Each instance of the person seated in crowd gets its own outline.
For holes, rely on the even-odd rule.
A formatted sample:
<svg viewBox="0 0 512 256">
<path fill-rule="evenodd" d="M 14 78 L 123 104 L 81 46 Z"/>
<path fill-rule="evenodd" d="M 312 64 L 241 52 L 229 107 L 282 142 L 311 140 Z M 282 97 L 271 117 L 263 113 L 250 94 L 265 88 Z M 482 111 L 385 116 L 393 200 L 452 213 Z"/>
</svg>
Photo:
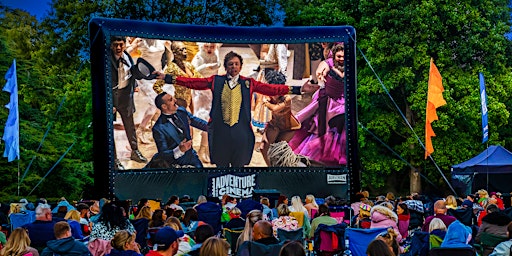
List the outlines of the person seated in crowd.
<svg viewBox="0 0 512 256">
<path fill-rule="evenodd" d="M 369 229 L 371 225 L 371 218 L 370 220 L 371 214 L 370 215 L 371 210 L 371 206 L 368 204 L 363 203 L 359 205 L 359 209 L 360 207 L 358 215 L 356 216 L 356 220 L 354 224 L 357 228 Z"/>
<path fill-rule="evenodd" d="M 393 192 L 387 192 L 385 199 L 388 202 L 394 202 L 395 200 L 395 196 Z"/>
<path fill-rule="evenodd" d="M 507 237 L 507 226 L 512 220 L 509 216 L 501 211 L 496 204 L 491 204 L 487 206 L 486 212 L 487 210 L 487 215 L 482 219 L 482 223 L 475 238 L 475 243 L 480 243 L 482 234 L 485 233 L 503 237 Z M 491 249 L 483 253 L 487 255 L 491 253 Z"/>
<path fill-rule="evenodd" d="M 75 240 L 72 236 L 71 228 L 69 224 L 65 221 L 59 221 L 54 226 L 54 234 L 57 240 L 51 240 L 47 242 L 47 247 L 42 251 L 41 256 L 67 255 L 73 256 L 82 255 L 87 256 L 91 255 L 90 251 L 83 243 Z"/>
<path fill-rule="evenodd" d="M 156 209 L 153 213 L 152 218 L 151 216 L 151 221 L 149 222 L 149 226 L 150 228 L 161 227 L 164 225 L 165 221 L 167 218 L 166 212 L 162 209 Z"/>
<path fill-rule="evenodd" d="M 149 200 L 146 198 L 142 198 L 138 201 L 137 206 L 133 214 L 135 215 L 133 216 L 137 216 L 141 210 L 144 206 L 148 206 L 149 208 Z"/>
<path fill-rule="evenodd" d="M 100 239 L 106 241 L 110 241 L 119 230 L 126 230 L 131 233 L 135 233 L 135 228 L 123 214 L 123 210 L 112 202 L 108 202 L 102 207 L 100 216 L 97 223 L 93 225 L 91 234 L 90 235 L 90 239 L 95 238 Z"/>
<path fill-rule="evenodd" d="M 354 213 L 354 217 L 355 216 L 359 214 L 360 206 L 363 202 L 362 202 L 365 198 L 362 192 L 357 192 L 355 196 L 355 202 L 351 204 L 351 207 Z"/>
<path fill-rule="evenodd" d="M 14 229 L 10 235 L 9 239 L 6 243 L 4 247 L 0 250 L 0 255 L 5 256 L 16 255 L 27 255 L 31 254 L 33 256 L 39 256 L 38 250 L 32 247 L 30 247 L 31 241 L 28 234 L 26 229 L 22 227 L 17 227 L 19 228 Z"/>
<path fill-rule="evenodd" d="M 446 226 L 447 227 L 449 228 L 450 224 L 456 220 L 456 218 L 452 216 L 446 215 L 447 211 L 446 205 L 444 201 L 445 200 L 439 200 L 434 203 L 434 215 L 426 218 L 421 231 L 428 232 L 430 223 L 431 222 L 433 218 L 438 218 L 442 220 Z"/>
<path fill-rule="evenodd" d="M 462 208 L 473 208 L 473 205 L 475 201 L 475 196 L 471 194 L 469 194 L 464 200 L 461 205 Z"/>
<path fill-rule="evenodd" d="M 266 197 L 262 197 L 260 200 L 261 205 L 262 203 L 263 209 L 263 215 L 265 216 L 266 220 L 272 221 L 275 217 L 271 208 L 270 207 L 270 202 L 268 198 Z"/>
<path fill-rule="evenodd" d="M 245 224 L 245 219 L 244 221 L 241 217 L 241 210 L 236 207 L 235 207 L 228 211 L 228 213 L 230 217 L 230 220 L 223 226 L 226 228 L 231 229 L 244 228 Z"/>
<path fill-rule="evenodd" d="M 279 244 L 279 240 L 273 235 L 273 230 L 272 225 L 269 221 L 263 220 L 258 220 L 254 225 L 252 232 L 253 241 L 259 243 L 266 245 L 268 245 Z M 246 254 L 249 255 L 251 254 Z"/>
<path fill-rule="evenodd" d="M 472 233 L 471 229 L 460 222 L 461 221 L 456 220 L 450 224 L 447 231 L 447 232 L 443 241 L 440 247 L 443 248 L 471 248 L 471 244 L 470 246 L 469 243 L 471 239 L 471 233 Z"/>
<path fill-rule="evenodd" d="M 200 195 L 197 200 L 195 205 L 193 207 L 194 209 L 199 205 L 203 203 L 207 202 L 207 199 L 204 195 Z"/>
<path fill-rule="evenodd" d="M 224 256 L 228 255 L 229 250 L 230 246 L 228 242 L 227 242 L 223 239 L 214 236 L 209 238 L 205 241 L 201 247 L 199 256 Z"/>
<path fill-rule="evenodd" d="M 80 215 L 79 211 L 75 210 L 71 210 L 67 212 L 64 218 L 67 221 L 71 228 L 72 232 L 72 236 L 76 239 L 82 239 L 84 238 L 81 227 L 80 222 L 79 224 L 80 219 Z"/>
<path fill-rule="evenodd" d="M 145 219 L 149 221 L 150 220 L 151 220 L 153 213 L 150 207 L 148 206 L 142 206 L 137 212 L 137 213 L 135 216 L 135 220 L 141 219 Z"/>
<path fill-rule="evenodd" d="M 420 200 L 420 196 L 418 193 L 415 193 L 411 194 L 410 199 L 406 200 L 405 202 L 407 205 L 410 212 L 411 218 L 410 217 L 409 229 L 412 229 L 421 228 L 424 222 L 424 217 L 423 215 L 425 211 L 422 201 Z"/>
<path fill-rule="evenodd" d="M 408 229 L 410 220 L 410 216 L 408 208 L 406 204 L 404 203 L 399 203 L 397 206 L 396 211 L 398 218 L 398 226 L 402 239 L 406 239 L 408 236 Z"/>
<path fill-rule="evenodd" d="M 397 226 L 398 220 L 398 216 L 392 210 L 385 206 L 381 205 L 375 205 L 371 210 L 371 224 L 370 228 L 391 227 L 392 227 L 397 235 L 396 238 L 399 243 L 402 239 L 402 236 L 401 236 Z"/>
<path fill-rule="evenodd" d="M 378 196 L 377 196 L 375 201 L 375 205 L 378 205 L 384 202 L 386 202 L 386 197 L 384 195 L 380 195 Z"/>
<path fill-rule="evenodd" d="M 366 250 L 366 254 L 369 256 L 395 256 L 395 255 L 386 243 L 382 240 L 378 239 L 373 239 L 375 240 L 371 241 Z"/>
<path fill-rule="evenodd" d="M 318 212 L 318 216 L 312 220 L 310 234 L 309 232 L 309 237 L 314 237 L 314 234 L 317 228 L 320 224 L 330 225 L 334 225 L 338 224 L 337 220 L 331 217 L 330 218 L 330 214 L 329 207 L 325 204 L 320 204 L 319 207 Z"/>
<path fill-rule="evenodd" d="M 491 192 L 490 195 L 490 197 L 496 200 L 496 204 L 500 210 L 504 210 L 505 209 L 503 199 L 502 201 L 501 195 L 503 195 L 499 192 Z"/>
<path fill-rule="evenodd" d="M 291 211 L 289 209 L 287 205 L 283 204 L 282 204 L 277 207 L 279 217 L 271 221 L 272 224 L 274 235 L 277 235 L 277 229 L 283 229 L 289 231 L 296 230 L 299 228 L 297 219 L 291 216 L 289 216 Z"/>
<path fill-rule="evenodd" d="M 435 218 L 430 222 L 429 227 L 429 239 L 430 249 L 440 247 L 446 235 L 447 230 L 446 226 L 442 220 L 438 218 Z"/>
<path fill-rule="evenodd" d="M 233 208 L 237 205 L 237 199 L 233 197 L 229 196 L 226 199 L 226 205 L 225 203 L 224 208 L 228 211 Z"/>
<path fill-rule="evenodd" d="M 312 210 L 314 210 L 318 211 L 318 207 L 319 207 L 317 203 L 316 202 L 314 195 L 310 194 L 308 194 L 307 196 L 306 194 L 305 203 L 307 203 L 303 206 L 307 209 L 308 213 L 308 216 L 311 221 L 314 217 L 312 214 Z"/>
<path fill-rule="evenodd" d="M 190 252 L 193 245 L 195 245 L 195 242 L 189 235 L 185 234 L 179 238 L 178 241 L 179 242 L 178 251 L 175 255 L 185 255 L 189 252 Z M 178 219 L 174 217 L 169 217 L 166 222 L 165 226 L 163 227 L 170 227 L 175 230 L 177 231 L 181 231 L 183 232 L 181 225 Z"/>
<path fill-rule="evenodd" d="M 279 256 L 306 256 L 306 252 L 303 245 L 298 241 L 287 241 L 282 247 L 280 251 Z"/>
<path fill-rule="evenodd" d="M 77 206 L 77 210 L 80 214 L 80 218 L 79 223 L 82 225 L 86 225 L 88 226 L 90 224 L 89 217 L 90 216 L 89 207 L 87 204 L 83 203 L 79 203 Z"/>
<path fill-rule="evenodd" d="M 166 207 L 167 205 L 169 209 L 170 208 L 174 210 L 180 210 L 184 212 L 184 210 L 180 205 L 179 207 L 180 200 L 178 196 L 176 195 L 172 195 L 169 199 L 166 204 Z"/>
<path fill-rule="evenodd" d="M 242 243 L 246 241 L 253 241 L 252 232 L 254 225 L 256 222 L 263 219 L 263 215 L 261 211 L 259 210 L 251 210 L 246 216 L 246 221 L 243 232 L 242 233 L 239 237 L 237 241 L 237 248 L 239 248 Z"/>
<path fill-rule="evenodd" d="M 476 192 L 476 193 L 478 196 L 478 202 L 477 200 L 478 204 L 480 204 L 483 208 L 483 202 L 488 200 L 489 196 L 489 194 L 485 189 L 481 189 Z"/>
<path fill-rule="evenodd" d="M 188 252 L 188 255 L 193 256 L 198 256 L 200 252 L 200 248 L 201 248 L 203 243 L 209 238 L 214 236 L 215 235 L 214 230 L 212 226 L 208 224 L 205 224 L 200 226 L 195 230 L 194 237 L 195 245 L 193 246 L 192 247 L 190 252 Z"/>
<path fill-rule="evenodd" d="M 197 211 L 193 208 L 188 208 L 185 212 L 182 223 L 181 224 L 185 233 L 192 233 L 196 230 L 200 223 L 198 219 L 198 215 Z"/>
<path fill-rule="evenodd" d="M 387 244 L 389 248 L 394 254 L 394 255 L 398 255 L 401 253 L 401 249 L 397 240 L 397 237 L 398 235 L 393 228 L 389 227 L 387 231 L 380 234 L 375 238 L 383 241 Z"/>
<path fill-rule="evenodd" d="M 490 256 L 508 256 L 512 255 L 511 251 L 512 245 L 512 222 L 507 225 L 507 234 L 508 240 L 503 242 L 502 242 L 496 246 Z"/>
<path fill-rule="evenodd" d="M 455 197 L 456 196 L 450 195 L 448 195 L 445 200 L 446 208 L 449 209 L 456 209 L 458 208 L 457 201 Z"/>
<path fill-rule="evenodd" d="M 136 237 L 136 233 L 131 233 L 125 230 L 121 230 L 116 233 L 111 241 L 112 248 L 109 254 L 104 255 L 107 256 L 143 256 L 140 252 L 139 245 L 135 242 Z"/>
<path fill-rule="evenodd" d="M 309 216 L 308 213 L 308 211 L 304 206 L 300 197 L 298 196 L 293 196 L 291 206 L 289 207 L 289 211 L 292 212 L 303 212 L 305 217 Z"/>
<path fill-rule="evenodd" d="M 154 242 L 154 250 L 150 250 L 145 256 L 174 256 L 178 252 L 179 244 L 179 238 L 185 234 L 181 231 L 176 231 L 169 227 L 164 227 L 158 231 L 155 235 Z"/>
<path fill-rule="evenodd" d="M 36 249 L 45 247 L 47 242 L 55 239 L 53 228 L 55 224 L 54 220 L 53 222 L 50 206 L 46 204 L 41 204 L 35 209 L 36 218 L 35 222 L 23 225 L 22 227 L 26 229 L 30 238 L 31 242 L 31 246 L 36 248 Z"/>
</svg>

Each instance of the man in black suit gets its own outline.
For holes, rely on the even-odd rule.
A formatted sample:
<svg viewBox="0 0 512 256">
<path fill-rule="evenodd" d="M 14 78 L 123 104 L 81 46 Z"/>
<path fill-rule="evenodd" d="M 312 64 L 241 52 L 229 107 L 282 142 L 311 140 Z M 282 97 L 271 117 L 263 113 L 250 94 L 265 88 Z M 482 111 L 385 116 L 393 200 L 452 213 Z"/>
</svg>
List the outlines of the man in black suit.
<svg viewBox="0 0 512 256">
<path fill-rule="evenodd" d="M 133 117 L 135 110 L 134 98 L 134 93 L 136 85 L 136 79 L 141 79 L 141 77 L 137 77 L 131 72 L 135 66 L 132 58 L 126 51 L 126 40 L 124 37 L 114 36 L 111 39 L 111 55 L 110 59 L 111 63 L 113 95 L 114 118 L 117 111 L 120 114 L 126 135 L 132 151 L 131 154 L 130 159 L 141 163 L 147 162 L 147 160 L 138 149 L 138 145 Z M 118 159 L 114 145 L 115 164 L 115 168 L 119 170 L 124 170 L 124 167 Z"/>
<path fill-rule="evenodd" d="M 190 126 L 206 131 L 207 129 L 207 122 L 194 116 L 183 108 L 178 106 L 175 98 L 171 95 L 164 92 L 155 97 L 155 105 L 161 110 L 161 114 L 152 129 L 154 138 L 158 151 L 152 159 L 152 163 L 160 163 L 156 166 L 151 164 L 151 167 L 192 166 L 198 168 L 202 168 L 203 166 L 196 152 L 192 147 L 192 142 L 190 134 Z M 166 164 L 162 166 L 161 163 Z"/>
</svg>

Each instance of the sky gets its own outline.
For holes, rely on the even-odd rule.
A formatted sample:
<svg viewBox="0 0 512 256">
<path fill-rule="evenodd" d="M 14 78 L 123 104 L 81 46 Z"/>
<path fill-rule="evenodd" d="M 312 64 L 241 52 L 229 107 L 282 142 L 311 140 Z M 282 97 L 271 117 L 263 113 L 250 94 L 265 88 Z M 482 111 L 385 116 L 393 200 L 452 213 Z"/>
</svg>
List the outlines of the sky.
<svg viewBox="0 0 512 256">
<path fill-rule="evenodd" d="M 32 15 L 36 16 L 37 19 L 40 20 L 49 12 L 50 8 L 51 0 L 0 0 L 1 4 L 12 8 L 16 8 L 21 9 L 26 11 Z"/>
</svg>

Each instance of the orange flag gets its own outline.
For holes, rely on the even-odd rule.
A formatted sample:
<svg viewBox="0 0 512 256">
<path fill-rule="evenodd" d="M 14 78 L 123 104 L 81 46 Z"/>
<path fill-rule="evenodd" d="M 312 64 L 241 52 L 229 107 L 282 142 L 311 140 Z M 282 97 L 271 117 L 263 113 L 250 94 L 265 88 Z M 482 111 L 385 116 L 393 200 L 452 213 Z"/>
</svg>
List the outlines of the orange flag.
<svg viewBox="0 0 512 256">
<path fill-rule="evenodd" d="M 446 104 L 446 102 L 443 97 L 442 93 L 444 90 L 442 83 L 442 77 L 434 63 L 431 57 L 429 76 L 427 98 L 426 116 L 425 135 L 425 144 L 426 148 L 425 155 L 425 160 L 434 150 L 431 138 L 436 136 L 432 128 L 431 123 L 436 120 L 439 120 L 435 109 Z"/>
</svg>

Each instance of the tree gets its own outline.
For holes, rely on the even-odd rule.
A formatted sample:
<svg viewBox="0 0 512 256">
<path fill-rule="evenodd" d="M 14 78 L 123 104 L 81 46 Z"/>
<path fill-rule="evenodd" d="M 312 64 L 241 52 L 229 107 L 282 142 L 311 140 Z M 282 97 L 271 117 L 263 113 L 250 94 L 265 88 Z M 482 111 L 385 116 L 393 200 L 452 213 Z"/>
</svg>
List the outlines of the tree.
<svg viewBox="0 0 512 256">
<path fill-rule="evenodd" d="M 359 121 L 411 164 L 422 174 L 437 185 L 447 187 L 433 164 L 423 159 L 424 152 L 416 138 L 424 142 L 425 111 L 429 61 L 432 56 L 444 79 L 443 83 L 446 90 L 444 96 L 448 104 L 438 109 L 439 121 L 433 124 L 437 137 L 432 138 L 436 152 L 432 155 L 446 176 L 450 166 L 474 155 L 482 150 L 479 108 L 478 72 L 485 73 L 489 98 L 489 118 L 491 139 L 492 143 L 510 144 L 510 128 L 506 128 L 510 114 L 510 95 L 504 91 L 511 89 L 509 60 L 505 57 L 509 54 L 510 42 L 503 36 L 510 28 L 507 1 L 451 2 L 433 0 L 419 2 L 401 1 L 356 1 L 342 9 L 348 14 L 332 15 L 336 8 L 326 8 L 332 1 L 290 1 L 282 4 L 287 12 L 285 22 L 295 25 L 335 25 L 350 24 L 356 28 L 358 45 L 364 52 L 404 116 L 413 128 L 412 132 L 369 67 L 359 55 L 358 62 L 358 87 Z M 377 188 L 385 186 L 387 179 L 394 179 L 410 172 L 410 167 L 393 154 L 361 128 L 359 138 L 361 159 L 364 169 L 362 174 L 363 186 Z M 397 184 L 409 184 L 404 179 Z M 336 21 L 341 17 L 345 17 L 343 21 Z"/>
</svg>

